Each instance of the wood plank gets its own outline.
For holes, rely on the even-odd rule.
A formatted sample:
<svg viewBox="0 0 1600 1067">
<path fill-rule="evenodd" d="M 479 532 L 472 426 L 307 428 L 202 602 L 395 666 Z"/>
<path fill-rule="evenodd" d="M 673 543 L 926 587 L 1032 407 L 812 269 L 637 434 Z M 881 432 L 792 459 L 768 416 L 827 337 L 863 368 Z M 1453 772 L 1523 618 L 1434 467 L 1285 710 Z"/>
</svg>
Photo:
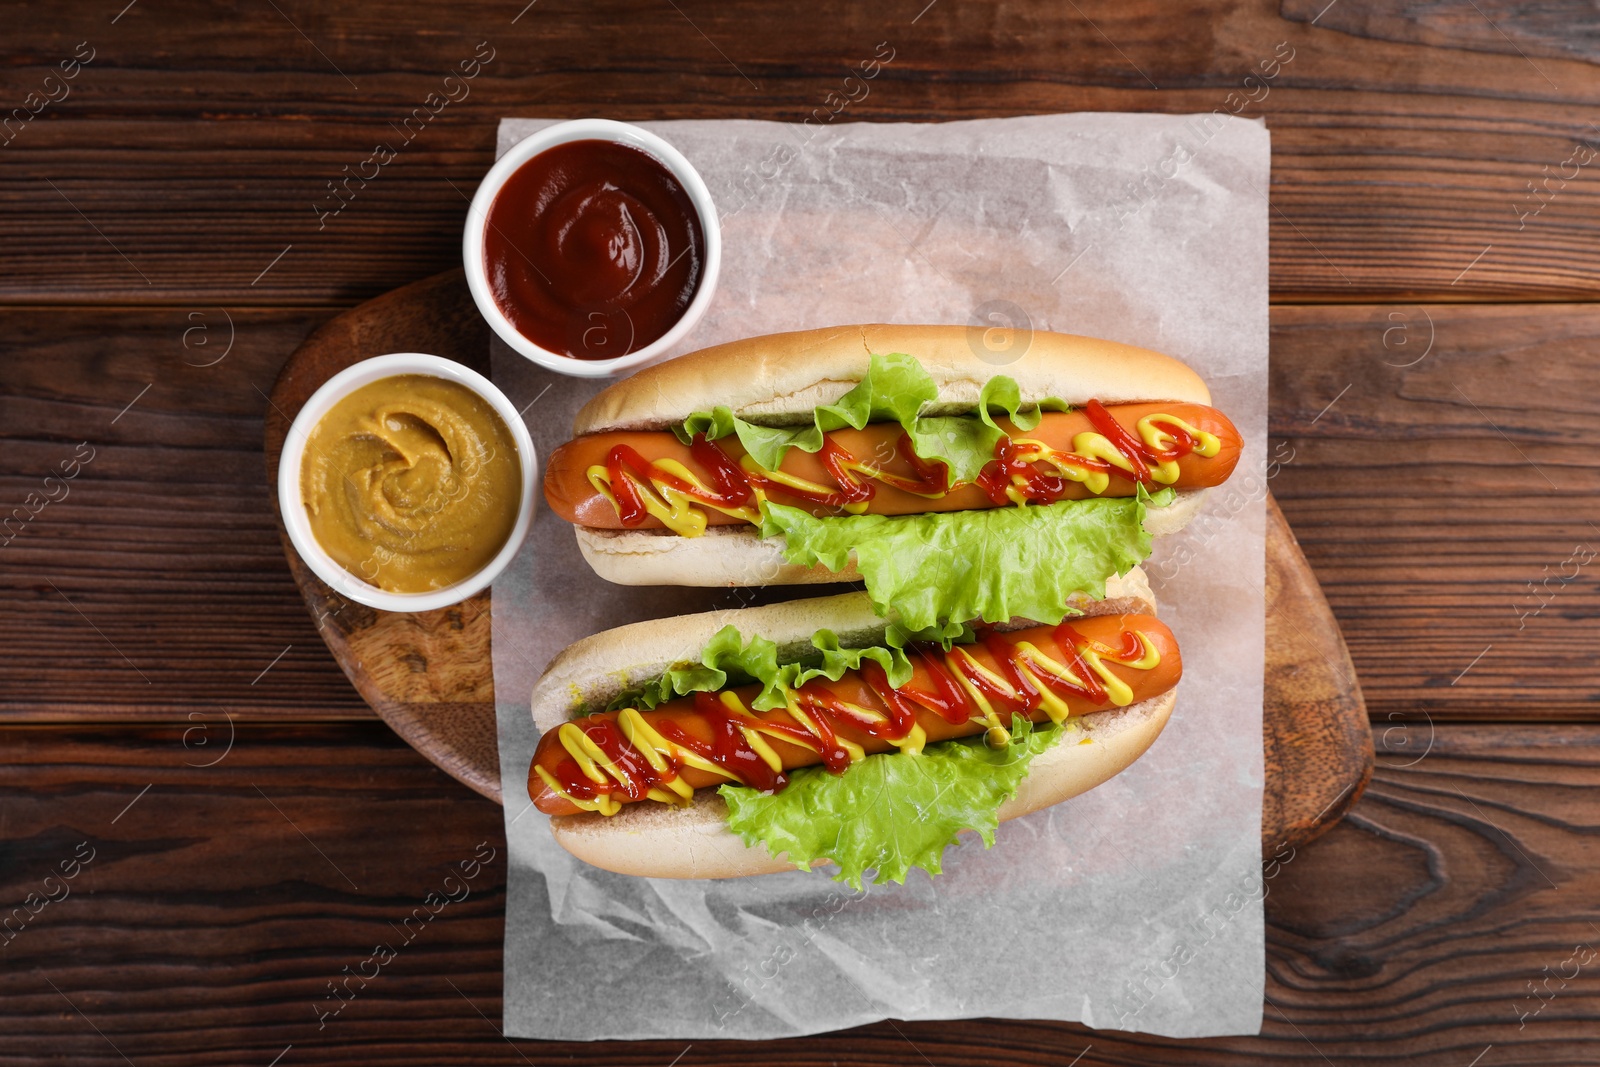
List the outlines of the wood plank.
<svg viewBox="0 0 1600 1067">
<path fill-rule="evenodd" d="M 1463 1067 L 1493 1045 L 1481 1062 L 1564 1065 L 1600 1058 L 1600 973 L 1581 947 L 1600 945 L 1600 864 L 1592 797 L 1600 782 L 1600 726 L 1444 726 L 1427 749 L 1381 728 L 1379 775 L 1351 817 L 1321 840 L 1267 865 L 1268 998 L 1262 1036 L 1183 1042 L 1038 1022 L 887 1023 L 801 1040 L 775 1042 L 507 1043 L 498 1034 L 505 858 L 499 810 L 435 770 L 378 724 L 243 728 L 223 757 L 184 745 L 180 729 L 7 727 L 8 774 L 0 782 L 0 831 L 6 839 L 0 899 L 8 908 L 60 886 L 43 882 L 85 842 L 93 852 L 62 900 L 46 905 L 6 942 L 0 980 L 0 1063 L 264 1065 L 293 1044 L 283 1062 L 309 1067 L 362 1060 L 395 1064 L 600 1062 L 655 1067 L 668 1063 L 878 1064 L 980 1062 L 1007 1067 L 1051 1063 L 1146 1064 Z M 401 945 L 401 924 L 484 841 L 493 852 L 461 898 Z M 398 944 L 396 958 L 318 1031 L 330 983 L 368 959 L 377 943 Z"/>
<path fill-rule="evenodd" d="M 1420 5 L 1396 3 L 1392 0 L 1359 0 L 1330 6 L 1325 0 L 1283 0 L 1282 17 L 1379 40 L 1420 43 L 1449 48 L 1524 57 L 1536 72 L 1543 70 L 1531 57 L 1566 57 L 1592 62 L 1600 55 L 1600 36 L 1593 22 L 1582 17 L 1592 14 L 1592 6 L 1579 0 L 1560 0 L 1535 7 L 1512 0 L 1483 0 L 1466 8 L 1452 4 Z"/>
<path fill-rule="evenodd" d="M 521 14 L 482 0 L 453 6 L 449 25 L 390 0 L 334 12 L 279 5 L 245 6 L 222 20 L 197 3 L 131 8 L 113 24 L 98 9 L 52 10 L 13 4 L 7 25 L 29 48 L 0 73 L 0 98 L 26 110 L 84 41 L 95 56 L 33 120 L 4 128 L 5 176 L 0 182 L 0 300 L 349 304 L 456 264 L 466 198 L 491 161 L 495 120 L 506 114 L 803 120 L 844 86 L 849 70 L 887 42 L 895 58 L 837 121 L 929 120 L 1076 110 L 1210 112 L 1218 108 L 1267 119 L 1274 133 L 1272 280 L 1278 300 L 1592 298 L 1600 278 L 1600 196 L 1587 140 L 1600 90 L 1592 36 L 1574 32 L 1567 7 L 1498 3 L 1415 16 L 1381 0 L 1343 0 L 1320 19 L 1313 0 L 1241 0 L 1193 6 L 1101 1 L 1022 8 L 992 0 L 881 12 L 774 10 L 754 0 L 711 7 L 624 1 L 597 20 L 587 5 L 551 0 Z M 409 139 L 400 126 L 482 42 L 495 57 Z M 380 141 L 399 152 L 332 219 L 329 184 L 358 171 Z"/>
<path fill-rule="evenodd" d="M 1600 446 L 1600 310 L 1591 306 L 1362 308 L 1276 308 L 1272 335 L 1271 432 L 1280 466 L 1271 485 L 1343 627 L 1375 723 L 1407 719 L 1593 719 L 1600 708 L 1593 667 L 1600 629 L 1600 498 L 1595 495 L 1595 457 Z"/>
<path fill-rule="evenodd" d="M 327 312 L 321 311 L 257 312 L 208 308 L 139 311 L 10 311 L 0 327 L 0 587 L 0 634 L 8 653 L 0 663 L 0 716 L 10 720 L 72 717 L 183 718 L 190 712 L 335 717 L 369 714 L 329 658 L 285 568 L 261 453 L 265 401 L 283 357 Z"/>
<path fill-rule="evenodd" d="M 1344 631 L 1375 722 L 1428 716 L 1436 720 L 1593 720 L 1600 712 L 1591 664 L 1600 634 L 1600 569 L 1574 548 L 1600 549 L 1600 510 L 1593 493 L 1593 461 L 1600 438 L 1593 416 L 1600 389 L 1600 311 L 1579 305 L 1471 307 L 1431 305 L 1275 308 L 1272 344 L 1272 491 L 1288 517 Z M 0 521 L 86 441 L 97 451 L 64 498 L 47 506 L 0 550 L 0 638 L 14 654 L 0 660 L 0 719 L 125 718 L 181 720 L 191 711 L 221 706 L 244 718 L 364 717 L 370 713 L 325 651 L 284 564 L 261 452 L 263 398 L 287 355 L 326 311 L 234 311 L 236 346 L 220 364 L 199 339 L 226 337 L 221 309 L 207 308 L 210 333 L 182 335 L 202 322 L 177 308 L 139 311 L 11 309 L 0 318 Z"/>
</svg>

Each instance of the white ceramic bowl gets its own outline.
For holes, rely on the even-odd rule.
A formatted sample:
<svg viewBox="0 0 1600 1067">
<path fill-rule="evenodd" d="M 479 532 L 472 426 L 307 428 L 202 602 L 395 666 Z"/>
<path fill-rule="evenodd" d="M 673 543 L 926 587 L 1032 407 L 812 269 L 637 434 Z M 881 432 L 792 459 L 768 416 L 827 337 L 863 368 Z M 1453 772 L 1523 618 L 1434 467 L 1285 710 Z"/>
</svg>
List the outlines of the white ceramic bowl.
<svg viewBox="0 0 1600 1067">
<path fill-rule="evenodd" d="M 720 272 L 721 244 L 718 216 L 705 182 L 684 156 L 664 139 L 637 126 L 610 120 L 584 119 L 553 124 L 518 142 L 487 172 L 472 201 L 464 231 L 463 258 L 468 285 L 481 314 L 504 343 L 538 365 L 568 375 L 590 378 L 616 377 L 658 360 L 696 325 L 710 304 Z M 705 264 L 697 291 L 680 319 L 656 341 L 624 356 L 606 360 L 578 359 L 543 348 L 522 335 L 499 308 L 490 289 L 484 257 L 484 237 L 489 208 L 510 175 L 529 159 L 554 146 L 580 140 L 606 140 L 640 149 L 664 164 L 683 186 L 698 214 L 705 242 Z"/>
<path fill-rule="evenodd" d="M 484 376 L 453 361 L 438 356 L 413 353 L 397 353 L 366 359 L 334 375 L 310 397 L 290 426 L 278 468 L 278 496 L 280 511 L 291 541 L 300 557 L 322 581 L 346 598 L 371 607 L 394 612 L 414 612 L 432 610 L 460 602 L 488 586 L 511 561 L 526 536 L 533 517 L 536 460 L 532 440 L 519 413 L 506 396 Z M 300 476 L 306 442 L 313 429 L 335 404 L 355 390 L 376 381 L 401 375 L 422 375 L 452 380 L 467 387 L 488 402 L 508 427 L 519 452 L 521 495 L 516 521 L 506 544 L 486 566 L 466 579 L 446 588 L 418 593 L 398 593 L 380 589 L 343 568 L 317 542 L 301 499 Z"/>
</svg>

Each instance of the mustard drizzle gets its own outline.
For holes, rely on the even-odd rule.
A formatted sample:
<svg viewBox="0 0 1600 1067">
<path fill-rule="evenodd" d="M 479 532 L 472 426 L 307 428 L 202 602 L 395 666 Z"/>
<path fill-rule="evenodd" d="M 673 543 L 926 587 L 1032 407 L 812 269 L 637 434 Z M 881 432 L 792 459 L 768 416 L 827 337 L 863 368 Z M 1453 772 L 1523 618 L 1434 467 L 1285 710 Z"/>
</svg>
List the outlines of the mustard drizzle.
<svg viewBox="0 0 1600 1067">
<path fill-rule="evenodd" d="M 754 717 L 735 693 L 726 690 L 717 695 L 747 743 L 772 770 L 782 772 L 782 761 L 762 735 L 804 746 L 820 754 L 830 734 L 817 719 L 826 710 L 836 710 L 868 727 L 890 721 L 887 713 L 835 698 L 834 709 L 807 705 L 790 686 L 783 686 L 786 713 L 803 732 L 798 736 L 780 726 Z M 670 741 L 649 725 L 639 709 L 627 707 L 618 713 L 617 725 L 625 740 L 639 752 L 658 775 L 674 768 L 661 787 L 650 788 L 645 798 L 685 807 L 692 801 L 693 790 L 675 771 L 675 766 L 691 766 L 741 784 L 740 777 L 689 749 Z M 613 761 L 587 736 L 576 720 L 558 727 L 558 742 L 597 790 L 594 800 L 573 796 L 550 771 L 536 761 L 533 768 L 546 787 L 581 809 L 614 816 L 622 807 L 612 792 L 632 793 L 634 784 L 626 769 Z M 1020 701 L 1025 699 L 1005 678 L 981 664 L 961 645 L 947 651 L 943 662 L 978 712 L 968 719 L 987 723 L 986 742 L 995 747 L 1009 742 L 1009 734 L 989 699 L 973 681 L 977 677 Z M 1132 688 L 1109 668 L 1108 662 L 1139 670 L 1152 670 L 1161 663 L 1160 651 L 1143 631 L 1131 631 L 1141 645 L 1137 658 L 1124 658 L 1119 651 L 1089 638 L 1075 645 L 1078 656 L 1100 680 L 1112 705 L 1123 708 L 1132 702 Z M 1087 681 L 1028 641 L 1013 644 L 1013 661 L 1039 695 L 1038 708 L 1027 708 L 1028 714 L 1042 709 L 1054 724 L 1061 725 L 1072 715 L 1069 706 L 1038 678 L 1041 672 L 1079 689 L 1087 689 Z M 928 738 L 919 722 L 903 736 L 883 738 L 904 753 L 920 753 Z M 861 745 L 835 735 L 832 742 L 845 750 L 852 765 L 867 755 Z"/>
<path fill-rule="evenodd" d="M 1110 482 L 1110 472 L 1099 465 L 1106 463 L 1132 477 L 1135 471 L 1133 463 L 1105 436 L 1097 431 L 1084 431 L 1074 435 L 1071 451 L 1054 449 L 1040 441 L 1026 438 L 1012 438 L 1017 449 L 1016 458 L 1026 463 L 1043 463 L 1051 466 L 1060 477 L 1084 485 L 1089 492 L 1097 496 L 1105 492 Z M 1177 416 L 1163 413 L 1152 413 L 1136 422 L 1136 431 L 1148 450 L 1157 454 L 1169 451 L 1175 442 L 1174 427 L 1197 441 L 1193 454 L 1206 458 L 1216 457 L 1222 444 L 1217 436 L 1196 428 Z M 1149 464 L 1151 479 L 1161 485 L 1175 484 L 1181 473 L 1175 458 Z M 1021 491 L 1026 483 L 1022 477 L 1014 474 L 1006 495 L 1016 503 L 1025 505 L 1026 499 Z"/>
<path fill-rule="evenodd" d="M 1109 488 L 1110 474 L 1100 464 L 1108 464 L 1132 476 L 1135 466 L 1107 437 L 1093 430 L 1075 434 L 1071 451 L 1054 449 L 1040 441 L 1026 438 L 1012 438 L 1022 462 L 1049 464 L 1062 478 L 1082 484 L 1097 497 Z M 626 469 L 622 475 L 634 485 L 647 512 L 680 537 L 699 537 L 707 529 L 707 507 L 756 525 L 760 522 L 759 503 L 767 498 L 758 482 L 751 486 L 758 504 L 734 509 L 690 497 L 662 479 L 652 478 L 646 483 Z M 1177 416 L 1158 412 L 1143 417 L 1136 423 L 1136 431 L 1149 451 L 1159 454 L 1170 450 L 1177 438 L 1174 428 L 1198 441 L 1193 453 L 1208 459 L 1219 454 L 1221 442 L 1217 436 L 1193 426 Z M 830 495 L 836 490 L 782 471 L 765 469 L 747 454 L 739 461 L 746 472 L 805 494 Z M 896 477 L 853 456 L 842 464 L 843 469 L 931 500 L 970 483 L 953 483 L 943 493 L 919 492 L 889 481 Z M 589 484 L 620 513 L 606 466 L 597 463 L 585 471 Z M 669 458 L 652 461 L 651 466 L 690 483 L 696 490 L 709 494 L 711 489 L 681 463 Z M 1176 459 L 1150 464 L 1151 478 L 1161 485 L 1172 485 L 1181 474 Z M 1021 477 L 1015 475 L 1005 494 L 1016 504 L 1026 504 Z M 844 504 L 843 510 L 856 515 L 868 509 L 867 501 Z"/>
</svg>

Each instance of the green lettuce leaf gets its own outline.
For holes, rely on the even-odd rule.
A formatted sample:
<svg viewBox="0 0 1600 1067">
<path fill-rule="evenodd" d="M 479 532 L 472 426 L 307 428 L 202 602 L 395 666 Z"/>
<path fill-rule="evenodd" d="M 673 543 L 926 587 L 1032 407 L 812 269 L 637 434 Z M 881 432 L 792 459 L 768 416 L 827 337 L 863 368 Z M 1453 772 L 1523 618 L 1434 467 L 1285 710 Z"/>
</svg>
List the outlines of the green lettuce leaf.
<svg viewBox="0 0 1600 1067">
<path fill-rule="evenodd" d="M 792 563 L 841 571 L 852 556 L 879 614 L 897 613 L 902 626 L 920 630 L 953 620 L 999 622 L 1018 616 L 1053 624 L 1069 614 L 1068 597 L 1077 592 L 1101 599 L 1108 576 L 1124 574 L 1150 554 L 1151 538 L 1142 525 L 1148 504 L 1163 506 L 1175 497 L 1171 488 L 1150 496 L 1141 487 L 1136 497 L 1075 500 L 1048 505 L 894 516 L 868 514 L 818 518 L 796 508 L 769 502 L 763 507 L 762 537 L 782 534 L 786 539 L 785 558 Z"/>
<path fill-rule="evenodd" d="M 938 387 L 914 357 L 901 353 L 882 355 L 872 354 L 862 381 L 833 404 L 817 407 L 810 425 L 777 427 L 756 425 L 733 415 L 725 405 L 693 415 L 673 431 L 686 444 L 702 432 L 711 440 L 736 434 L 745 450 L 766 469 L 776 469 L 790 447 L 813 453 L 821 449 L 824 432 L 848 426 L 859 429 L 871 422 L 897 422 L 911 437 L 913 450 L 922 460 L 944 462 L 953 481 L 972 481 L 994 456 L 994 449 L 1002 434 L 991 413 L 1002 412 L 1022 430 L 1036 427 L 1042 409 L 1064 409 L 1060 400 L 1023 408 L 1018 385 L 1010 377 L 998 376 L 984 384 L 974 416 L 920 417 L 921 408 L 937 399 Z"/>
<path fill-rule="evenodd" d="M 884 669 L 892 686 L 904 685 L 913 671 L 904 646 L 914 641 L 936 641 L 948 649 L 952 643 L 973 640 L 972 630 L 959 622 L 911 630 L 900 624 L 890 624 L 879 647 L 841 648 L 837 634 L 822 628 L 810 638 L 814 653 L 791 663 L 779 664 L 777 644 L 756 634 L 746 643 L 735 626 L 729 624 L 718 631 L 703 651 L 699 662 L 676 666 L 645 687 L 629 690 L 615 697 L 604 710 L 627 708 L 651 709 L 668 700 L 700 691 L 712 692 L 729 685 L 760 683 L 763 691 L 750 703 L 756 710 L 771 710 L 787 706 L 783 690 L 797 688 L 817 677 L 837 682 L 847 670 L 857 670 L 864 661 L 873 661 Z M 594 709 L 577 709 L 574 718 Z"/>
<path fill-rule="evenodd" d="M 1023 407 L 1018 384 L 1008 376 L 995 376 L 983 385 L 974 416 L 924 417 L 905 427 L 917 456 L 925 460 L 940 460 L 950 468 L 952 482 L 971 482 L 995 456 L 995 447 L 1005 433 L 995 422 L 991 413 L 1001 411 L 1019 429 L 1026 431 L 1038 426 L 1043 410 L 1069 410 L 1065 402 L 1051 398 L 1036 406 Z"/>
<path fill-rule="evenodd" d="M 795 564 L 841 570 L 853 555 L 879 613 L 899 612 L 903 625 L 917 629 L 980 618 L 991 623 L 1020 615 L 1053 624 L 1068 614 L 1067 599 L 1076 592 L 1101 597 L 1108 577 L 1124 573 L 1148 556 L 1152 544 L 1142 525 L 1147 504 L 1165 505 L 1173 498 L 1169 489 L 1150 498 L 1141 487 L 1137 498 L 1099 498 L 1058 504 L 904 516 L 851 515 L 816 518 L 797 508 L 769 501 L 762 503 L 762 537 L 785 536 L 785 559 Z M 809 425 L 765 427 L 735 417 L 727 406 L 695 414 L 674 430 L 686 444 L 701 432 L 711 439 L 737 435 L 744 449 L 766 469 L 778 468 L 789 448 L 818 452 L 828 430 L 892 421 L 905 429 L 919 458 L 947 465 L 952 482 L 972 482 L 992 459 L 1003 433 L 994 418 L 1001 413 L 1024 431 L 1037 426 L 1042 411 L 1067 408 L 1055 399 L 1025 409 L 1017 382 L 1002 375 L 987 380 L 972 415 L 923 417 L 919 412 L 938 397 L 937 385 L 912 355 L 870 355 L 864 378 L 836 403 L 816 408 Z"/>
<path fill-rule="evenodd" d="M 1015 794 L 1032 758 L 1057 741 L 1062 731 L 1056 727 L 1035 731 L 1028 719 L 1014 717 L 1010 744 L 990 749 L 979 737 L 930 745 L 921 754 L 888 753 L 868 756 L 837 777 L 818 765 L 793 772 L 785 789 L 770 795 L 744 786 L 724 785 L 718 790 L 728 805 L 730 827 L 750 846 L 762 845 L 774 856 L 785 854 L 804 869 L 825 858 L 839 865 L 834 878 L 861 890 L 867 870 L 875 870 L 874 884 L 903 883 L 911 868 L 920 867 L 933 876 L 941 872 L 943 852 L 964 828 L 977 831 L 987 848 L 993 844 L 1000 805 Z"/>
</svg>

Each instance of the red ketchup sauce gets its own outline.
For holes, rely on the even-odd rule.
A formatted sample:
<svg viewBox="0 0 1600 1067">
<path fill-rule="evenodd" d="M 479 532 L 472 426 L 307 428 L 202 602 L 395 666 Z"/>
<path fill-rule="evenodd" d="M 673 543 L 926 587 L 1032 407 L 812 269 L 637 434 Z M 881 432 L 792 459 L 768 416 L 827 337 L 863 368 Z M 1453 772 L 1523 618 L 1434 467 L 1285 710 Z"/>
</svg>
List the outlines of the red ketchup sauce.
<svg viewBox="0 0 1600 1067">
<path fill-rule="evenodd" d="M 485 268 L 496 305 L 520 333 L 544 349 L 582 359 L 613 359 L 651 344 L 673 327 L 691 303 L 704 273 L 705 237 L 699 215 L 683 186 L 664 164 L 640 149 L 610 141 L 584 140 L 554 146 L 523 163 L 499 190 L 488 212 L 484 244 Z"/>
<path fill-rule="evenodd" d="M 839 487 L 836 492 L 813 492 L 745 471 L 721 446 L 697 433 L 691 443 L 691 454 L 713 482 L 714 492 L 702 490 L 644 457 L 628 445 L 616 445 L 607 455 L 606 466 L 620 521 L 629 529 L 643 524 L 649 515 L 637 485 L 652 482 L 668 486 L 699 503 L 731 508 L 755 504 L 754 488 L 782 494 L 828 508 L 843 509 L 847 504 L 871 501 L 876 487 L 850 469 L 857 457 L 825 435 L 821 453 L 822 462 Z M 874 476 L 890 485 L 913 493 L 941 495 L 950 489 L 947 468 L 941 463 L 927 463 L 912 453 L 909 435 L 901 434 L 897 447 L 918 474 L 912 479 L 876 469 Z"/>
<path fill-rule="evenodd" d="M 896 741 L 906 738 L 915 726 L 919 709 L 926 709 L 954 725 L 979 717 L 981 710 L 956 679 L 955 671 L 1004 715 L 1030 715 L 1042 706 L 1038 684 L 1064 700 L 1069 696 L 1104 704 L 1108 691 L 1082 657 L 1082 648 L 1095 647 L 1127 663 L 1143 654 L 1139 638 L 1132 630 L 1121 633 L 1121 648 L 1087 640 L 1067 622 L 1052 629 L 1065 667 L 1081 681 L 1076 685 L 1049 672 L 1024 675 L 1022 642 L 1051 631 L 1043 626 L 1004 637 L 989 629 L 979 636 L 1009 684 L 1000 687 L 958 655 L 948 662 L 941 649 L 930 643 L 914 643 L 906 651 L 924 669 L 934 689 L 890 685 L 885 670 L 872 660 L 862 662 L 860 673 L 887 718 L 871 725 L 850 714 L 824 678 L 808 682 L 793 693 L 809 722 L 763 719 L 771 734 L 816 750 L 827 770 L 839 775 L 849 768 L 851 755 L 838 739 L 838 729 L 847 723 L 870 736 Z M 698 739 L 670 720 L 655 725 L 663 738 L 720 768 L 732 781 L 767 792 L 782 791 L 789 775 L 766 764 L 738 726 L 755 720 L 732 713 L 715 692 L 695 692 L 694 707 L 710 726 L 711 740 Z M 569 796 L 587 801 L 612 791 L 632 802 L 679 777 L 680 764 L 669 756 L 657 771 L 612 720 L 597 717 L 580 722 L 588 739 L 625 772 L 629 785 L 592 782 L 569 756 L 560 757 L 550 771 Z"/>
<path fill-rule="evenodd" d="M 778 493 L 826 508 L 843 509 L 846 505 L 871 501 L 876 486 L 856 473 L 857 458 L 826 433 L 819 459 L 839 488 L 833 492 L 811 492 L 744 470 L 721 446 L 700 434 L 693 438 L 692 457 L 711 479 L 712 491 L 702 490 L 626 445 L 616 445 L 607 455 L 606 466 L 619 520 L 625 528 L 637 528 L 650 518 L 638 486 L 652 482 L 670 487 L 697 503 L 731 509 L 755 504 L 754 489 Z M 1008 491 L 1015 488 L 1028 503 L 1046 505 L 1064 499 L 1073 483 L 1058 474 L 1042 469 L 1012 437 L 1004 434 L 995 446 L 995 457 L 974 480 L 997 507 L 1013 503 Z M 1126 476 L 1150 488 L 1159 488 L 1151 475 L 1150 466 L 1187 456 L 1199 446 L 1197 438 L 1169 422 L 1163 424 L 1174 440 L 1170 449 L 1156 451 L 1123 425 L 1097 400 L 1090 399 L 1082 408 L 1092 424 L 1126 460 L 1131 470 Z M 943 463 L 924 461 L 913 452 L 910 436 L 901 432 L 895 447 L 917 474 L 909 478 L 874 469 L 872 476 L 894 487 L 925 496 L 943 496 L 962 483 L 951 483 Z M 1117 469 L 1104 459 L 1058 453 L 1080 469 L 1110 473 Z"/>
<path fill-rule="evenodd" d="M 1008 490 L 1015 486 L 1027 503 L 1050 504 L 1062 499 L 1071 483 L 1060 475 L 1043 471 L 1019 454 L 1022 450 L 1010 436 L 1003 436 L 995 447 L 995 459 L 984 468 L 975 481 L 997 507 L 1012 502 Z M 1125 459 L 1132 470 L 1125 475 L 1148 489 L 1157 488 L 1149 467 L 1159 463 L 1182 458 L 1195 450 L 1200 443 L 1194 436 L 1168 422 L 1163 425 L 1174 438 L 1172 448 L 1161 451 L 1152 450 L 1141 439 L 1118 422 L 1099 400 L 1091 399 L 1081 408 L 1091 423 Z M 1115 468 L 1103 459 L 1075 456 L 1070 460 L 1080 469 L 1111 473 Z"/>
</svg>

